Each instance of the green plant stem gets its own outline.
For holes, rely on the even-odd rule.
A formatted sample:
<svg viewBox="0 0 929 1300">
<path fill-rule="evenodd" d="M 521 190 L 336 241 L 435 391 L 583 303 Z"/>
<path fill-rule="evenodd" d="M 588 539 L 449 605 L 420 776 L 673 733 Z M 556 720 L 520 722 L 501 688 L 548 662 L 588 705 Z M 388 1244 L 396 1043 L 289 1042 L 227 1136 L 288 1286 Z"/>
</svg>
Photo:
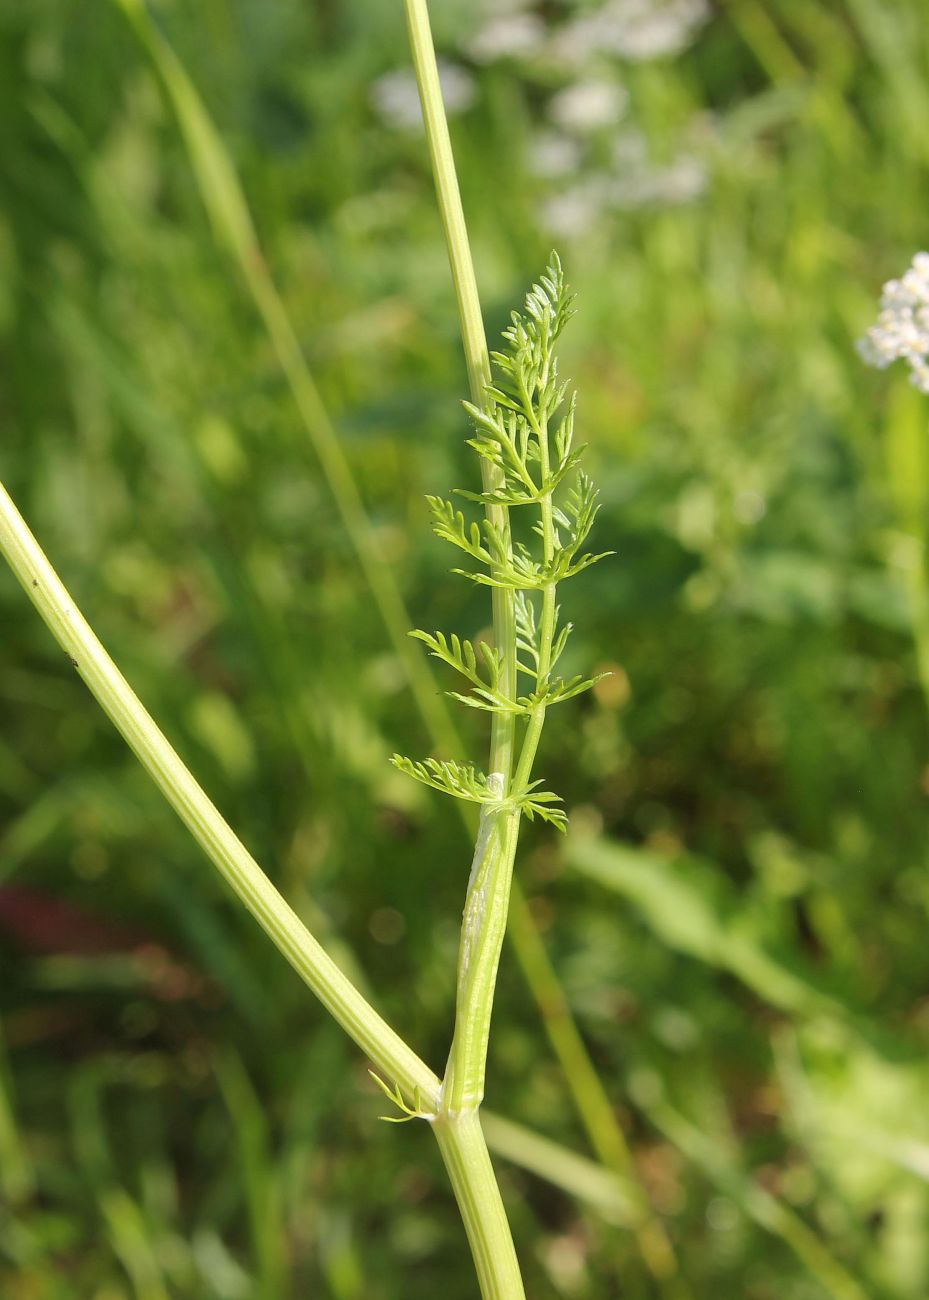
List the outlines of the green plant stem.
<svg viewBox="0 0 929 1300">
<path fill-rule="evenodd" d="M 82 679 L 208 857 L 296 971 L 341 1026 L 375 1064 L 412 1096 L 418 1093 L 424 1104 L 433 1110 L 438 1102 L 440 1081 L 355 988 L 302 923 L 216 809 L 138 699 L 71 598 L 6 491 L 0 483 L 0 550 L 37 610 Z"/>
<path fill-rule="evenodd" d="M 478 1112 L 474 1110 L 453 1118 L 439 1117 L 432 1126 L 459 1208 L 471 1247 L 482 1296 L 487 1300 L 523 1300 L 524 1289 L 504 1207 L 489 1156 Z"/>
<path fill-rule="evenodd" d="M 483 820 L 464 909 L 455 1026 L 444 1091 L 445 1103 L 455 1112 L 481 1104 L 494 988 L 506 921 L 518 832 L 518 815 L 494 810 Z M 460 317 L 462 338 L 472 401 L 481 408 L 487 405 L 486 390 L 491 378 L 490 362 L 473 265 L 440 84 L 426 0 L 405 0 L 410 45 L 419 90 L 439 209 L 445 233 Z M 499 682 L 501 692 L 511 697 L 516 693 L 515 593 L 505 588 L 492 588 L 493 639 L 502 660 Z M 515 741 L 515 717 L 507 714 L 493 715 L 488 771 L 504 797 L 509 793 Z M 503 506 L 487 504 L 487 520 L 505 540 L 507 556 L 511 555 L 508 511 Z M 503 485 L 503 472 L 482 458 L 484 491 L 491 491 Z M 488 851 L 480 851 L 483 836 Z"/>
<path fill-rule="evenodd" d="M 518 832 L 518 814 L 508 825 L 506 843 L 497 847 L 498 860 L 481 874 L 476 860 L 465 905 L 462 952 L 460 956 L 455 1034 L 443 1088 L 445 1103 L 459 1109 L 482 1091 L 492 1006 L 493 988 L 499 957 L 497 905 L 505 906 L 511 939 L 580 1115 L 597 1155 L 622 1177 L 632 1179 L 638 1194 L 634 1229 L 646 1267 L 660 1281 L 676 1278 L 678 1264 L 665 1228 L 650 1206 L 615 1114 L 593 1066 L 513 872 Z M 426 0 L 404 0 L 437 197 L 458 304 L 463 348 L 473 403 L 484 408 L 490 365 L 475 275 L 434 52 Z M 513 648 L 512 660 L 505 656 L 504 667 L 515 682 L 515 615 L 512 591 L 494 589 L 494 637 L 497 648 Z M 518 791 L 528 783 L 546 715 L 544 703 L 531 715 L 512 788 Z M 550 669 L 555 620 L 555 587 L 553 583 L 543 591 L 539 684 L 545 683 Z M 502 772 L 501 753 L 512 762 L 513 719 L 495 714 L 491 742 L 490 772 Z M 483 914 L 485 930 L 484 964 L 470 956 L 463 940 L 474 928 L 476 914 Z M 555 545 L 550 493 L 542 502 L 544 558 L 550 561 Z M 509 538 L 507 511 L 488 505 L 487 518 Z M 481 459 L 485 491 L 497 486 L 489 461 Z M 547 428 L 539 443 L 548 459 Z M 535 420 L 530 402 L 526 401 L 527 417 Z M 488 911 L 487 890 L 495 900 Z M 501 733 L 507 740 L 506 750 L 500 745 Z M 674 1295 L 686 1294 L 674 1285 Z"/>
<path fill-rule="evenodd" d="M 490 362 L 475 276 L 440 84 L 426 0 L 405 0 L 410 46 L 418 84 L 439 209 L 443 225 L 458 306 L 464 352 L 472 401 L 481 408 L 487 405 L 486 390 L 491 378 Z M 472 971 L 471 985 L 481 994 L 460 1004 L 466 1020 L 474 1018 L 492 998 L 496 960 L 489 964 L 480 949 L 493 944 L 498 928 L 496 916 L 476 899 L 470 910 L 474 928 L 462 927 L 471 947 L 470 960 L 460 964 L 460 974 Z M 493 634 L 495 647 L 503 655 L 499 683 L 502 693 L 513 696 L 516 684 L 515 605 L 513 591 L 495 587 L 492 591 Z M 489 770 L 505 795 L 510 784 L 515 738 L 515 718 L 497 713 L 492 719 Z M 472 873 L 469 892 L 483 892 L 506 910 L 510 888 L 499 888 L 497 878 L 513 870 L 504 852 L 488 853 Z M 456 1041 L 452 1048 L 454 1071 L 460 1082 L 466 1075 L 482 1089 L 484 1069 L 473 1048 L 486 1037 L 469 1025 L 456 1026 Z M 511 555 L 508 511 L 500 505 L 487 504 L 487 519 L 505 540 L 507 553 Z M 503 485 L 502 471 L 482 459 L 484 491 L 493 490 Z M 487 842 L 509 845 L 512 839 L 501 823 L 490 834 Z M 491 982 L 472 978 L 476 969 L 492 965 Z M 490 813 L 491 819 L 502 823 L 503 814 Z"/>
<path fill-rule="evenodd" d="M 590 1059 L 523 896 L 512 878 L 519 826 L 519 813 L 508 816 L 496 850 L 499 858 L 482 873 L 476 860 L 466 900 L 459 971 L 455 1034 L 443 1088 L 444 1104 L 460 1108 L 475 1095 L 482 1096 L 494 985 L 502 940 L 502 924 L 508 920 L 511 939 L 595 1151 L 621 1176 L 632 1179 L 638 1194 L 634 1230 L 647 1268 L 660 1281 L 676 1277 L 677 1262 L 664 1226 L 651 1209 L 616 1117 Z M 404 0 L 437 196 L 459 309 L 462 341 L 473 404 L 484 408 L 491 367 L 425 0 Z M 493 589 L 494 639 L 498 649 L 506 650 L 500 688 L 515 696 L 515 611 L 512 591 Z M 511 717 L 495 715 L 492 724 L 490 772 L 508 774 L 513 758 L 516 725 Z M 528 783 L 545 719 L 545 705 L 539 705 L 530 719 L 512 786 L 518 791 Z M 555 623 L 555 587 L 552 583 L 543 593 L 540 648 L 539 685 L 548 680 Z M 542 503 L 544 558 L 550 560 L 555 546 L 551 494 Z M 463 940 L 474 927 L 476 914 L 483 916 L 484 944 L 479 958 L 468 953 Z M 487 506 L 487 518 L 509 540 L 509 520 L 503 507 Z M 485 492 L 497 486 L 491 464 L 481 458 Z M 547 436 L 539 438 L 544 458 L 548 456 Z"/>
<path fill-rule="evenodd" d="M 483 814 L 463 915 L 457 986 L 455 1030 L 443 1087 L 443 1109 L 452 1116 L 476 1110 L 483 1100 L 485 1071 L 497 969 L 508 917 L 509 899 L 518 833 L 519 810 L 487 811 Z"/>
<path fill-rule="evenodd" d="M 463 347 L 472 402 L 480 408 L 487 407 L 486 389 L 491 379 L 490 361 L 475 275 L 440 84 L 426 0 L 404 0 L 414 68 L 418 84 L 439 209 L 443 225 L 458 306 Z M 494 645 L 504 654 L 499 683 L 501 692 L 512 697 L 516 688 L 515 605 L 513 591 L 496 587 L 492 591 Z M 509 783 L 515 739 L 515 721 L 511 715 L 493 715 L 489 771 L 503 775 L 505 786 Z M 501 505 L 487 504 L 487 520 L 504 537 L 509 552 L 509 514 Z M 491 491 L 503 485 L 503 472 L 481 459 L 484 491 Z"/>
<path fill-rule="evenodd" d="M 480 1128 L 478 1108 L 482 1099 L 496 975 L 507 922 L 511 882 L 518 835 L 519 811 L 510 808 L 486 812 L 479 830 L 463 918 L 454 1034 L 442 1093 L 443 1118 L 433 1125 L 462 1215 L 485 1300 L 517 1300 L 524 1292 L 508 1223 Z M 458 307 L 472 402 L 484 408 L 491 371 L 485 332 L 425 0 L 405 0 L 409 37 Z M 492 591 L 493 637 L 501 662 L 499 685 L 504 695 L 516 695 L 516 636 L 514 592 L 502 587 Z M 504 796 L 509 792 L 515 744 L 515 718 L 497 713 L 492 721 L 489 774 Z M 487 518 L 511 554 L 508 511 L 499 505 L 487 504 Z M 503 473 L 481 458 L 485 492 L 503 485 Z"/>
</svg>

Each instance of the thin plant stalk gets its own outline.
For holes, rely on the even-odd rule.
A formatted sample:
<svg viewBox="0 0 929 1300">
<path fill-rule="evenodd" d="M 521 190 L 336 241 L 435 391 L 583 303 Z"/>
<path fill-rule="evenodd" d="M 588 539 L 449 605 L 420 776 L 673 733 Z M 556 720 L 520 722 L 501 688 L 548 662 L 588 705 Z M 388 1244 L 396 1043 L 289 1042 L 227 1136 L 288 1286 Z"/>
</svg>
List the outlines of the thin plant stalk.
<svg viewBox="0 0 929 1300">
<path fill-rule="evenodd" d="M 475 1108 L 452 1117 L 440 1115 L 431 1125 L 448 1174 L 471 1248 L 482 1297 L 486 1300 L 523 1300 L 525 1292 L 505 1210 L 488 1151 L 478 1112 Z"/>
<path fill-rule="evenodd" d="M 324 1006 L 366 1055 L 423 1107 L 434 1109 L 439 1099 L 440 1080 L 387 1023 L 340 970 L 281 895 L 203 791 L 117 668 L 67 591 L 5 489 L 0 482 L 0 550 L 42 618 L 81 678 L 218 871 Z"/>
<path fill-rule="evenodd" d="M 478 1109 L 482 1100 L 495 982 L 506 927 L 520 813 L 483 810 L 463 917 L 454 1035 L 442 1091 L 442 1109 L 449 1119 L 434 1129 L 455 1191 L 485 1297 L 519 1297 L 524 1291 L 506 1214 L 489 1161 L 483 1169 L 473 1135 L 479 1127 Z M 404 0 L 409 37 L 458 307 L 472 403 L 483 408 L 492 371 L 425 0 Z M 514 592 L 506 587 L 492 588 L 493 637 L 500 656 L 500 690 L 510 697 L 516 694 L 516 636 Z M 510 787 L 516 731 L 515 716 L 496 712 L 492 717 L 489 772 L 502 794 Z M 486 505 L 486 517 L 502 539 L 508 555 L 512 555 L 507 511 L 497 504 Z M 502 486 L 503 474 L 482 457 L 481 466 L 485 493 Z M 476 1196 L 475 1179 L 484 1178 L 487 1195 Z"/>
<path fill-rule="evenodd" d="M 439 209 L 443 225 L 458 306 L 462 341 L 472 402 L 480 408 L 486 405 L 486 392 L 491 380 L 491 367 L 475 275 L 440 84 L 426 0 L 405 0 L 410 45 L 420 96 Z M 515 601 L 513 591 L 503 587 L 492 588 L 493 641 L 504 654 L 499 687 L 505 694 L 515 694 L 516 672 Z M 489 770 L 500 775 L 505 787 L 510 779 L 515 739 L 515 720 L 511 715 L 493 714 Z M 502 533 L 508 552 L 510 547 L 507 511 L 498 504 L 486 505 L 487 521 Z M 502 486 L 502 473 L 482 457 L 481 469 L 485 492 Z"/>
<path fill-rule="evenodd" d="M 443 1090 L 444 1103 L 452 1114 L 481 1105 L 493 992 L 506 923 L 519 820 L 518 813 L 484 812 L 465 908 L 454 1038 Z M 404 0 L 410 44 L 421 101 L 438 202 L 458 304 L 462 338 L 472 402 L 484 409 L 491 368 L 473 265 L 425 0 Z M 500 692 L 506 696 L 516 695 L 516 655 L 515 594 L 508 587 L 492 588 L 493 641 L 501 655 Z M 493 713 L 488 772 L 504 793 L 511 782 L 516 725 L 513 714 Z M 486 518 L 504 540 L 507 556 L 512 557 L 507 511 L 498 504 L 486 504 Z M 481 469 L 485 493 L 502 487 L 503 475 L 490 461 L 482 458 Z"/>
</svg>

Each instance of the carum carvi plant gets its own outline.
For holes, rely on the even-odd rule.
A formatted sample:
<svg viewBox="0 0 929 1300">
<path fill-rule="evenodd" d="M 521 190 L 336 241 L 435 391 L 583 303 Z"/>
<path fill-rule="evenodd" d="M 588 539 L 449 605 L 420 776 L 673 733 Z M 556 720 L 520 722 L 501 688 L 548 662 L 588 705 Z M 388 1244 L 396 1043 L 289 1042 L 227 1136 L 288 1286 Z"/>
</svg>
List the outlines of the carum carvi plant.
<svg viewBox="0 0 929 1300">
<path fill-rule="evenodd" d="M 548 708 L 588 690 L 597 680 L 558 672 L 572 627 L 559 616 L 558 585 L 603 557 L 583 549 L 597 515 L 596 492 L 578 465 L 582 450 L 574 441 L 575 403 L 558 371 L 554 347 L 573 310 L 557 255 L 511 320 L 500 351 L 488 358 L 424 6 L 420 0 L 407 0 L 410 32 L 460 311 L 472 400 L 465 405 L 481 470 L 481 488 L 459 493 L 483 518 L 469 520 L 455 502 L 429 498 L 435 532 L 463 555 L 459 574 L 490 589 L 494 638 L 476 643 L 435 630 L 412 633 L 462 679 L 453 697 L 492 716 L 488 771 L 434 757 L 418 761 L 395 755 L 396 766 L 427 786 L 478 806 L 479 820 L 462 922 L 454 1028 L 446 1072 L 441 1080 L 385 1021 L 323 950 L 213 805 L 110 658 L 60 580 L 7 493 L 0 483 L 0 550 L 69 660 L 202 848 L 278 948 L 374 1065 L 374 1078 L 396 1108 L 391 1121 L 425 1120 L 434 1132 L 462 1214 L 483 1296 L 491 1300 L 517 1300 L 525 1294 L 512 1238 L 480 1123 L 495 980 L 505 928 L 519 829 L 523 816 L 565 829 L 561 800 L 532 773 Z"/>
<path fill-rule="evenodd" d="M 486 487 L 461 494 L 496 514 L 472 523 L 447 499 L 429 498 L 436 533 L 468 557 L 468 567 L 456 570 L 506 600 L 504 628 L 513 629 L 496 646 L 434 631 L 412 633 L 462 678 L 465 689 L 449 692 L 465 704 L 492 714 L 491 767 L 486 774 L 472 766 L 429 757 L 421 762 L 395 755 L 394 765 L 429 787 L 480 806 L 480 817 L 462 922 L 454 1030 L 447 1068 L 441 1081 L 390 1027 L 324 952 L 220 815 L 128 685 L 58 578 L 5 489 L 0 484 L 0 549 L 70 661 L 214 864 L 312 990 L 376 1066 L 375 1080 L 399 1111 L 391 1120 L 424 1119 L 433 1128 L 462 1213 L 484 1297 L 507 1300 L 524 1295 L 516 1254 L 479 1121 L 497 968 L 502 944 L 520 820 L 538 818 L 562 830 L 567 822 L 558 797 L 531 776 L 547 709 L 590 688 L 597 678 L 565 677 L 556 672 L 572 628 L 560 619 L 557 586 L 603 557 L 583 550 L 597 513 L 596 492 L 577 464 L 582 449 L 574 445 L 574 400 L 559 377 L 553 347 L 571 312 L 559 261 L 554 255 L 548 272 L 528 294 L 523 313 L 514 313 L 483 407 L 465 403 L 474 431 L 470 443 L 484 464 Z"/>
</svg>

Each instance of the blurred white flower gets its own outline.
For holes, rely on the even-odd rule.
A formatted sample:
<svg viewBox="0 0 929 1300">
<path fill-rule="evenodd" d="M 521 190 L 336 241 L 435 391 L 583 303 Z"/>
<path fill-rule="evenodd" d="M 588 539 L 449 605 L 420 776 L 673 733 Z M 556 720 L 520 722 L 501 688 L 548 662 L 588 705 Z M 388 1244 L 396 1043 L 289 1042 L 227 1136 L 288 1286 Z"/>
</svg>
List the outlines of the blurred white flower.
<svg viewBox="0 0 929 1300">
<path fill-rule="evenodd" d="M 616 172 L 602 171 L 577 179 L 574 183 L 548 198 L 542 205 L 542 219 L 550 233 L 567 238 L 586 234 L 601 216 L 609 212 L 627 211 L 654 206 L 675 206 L 692 201 L 705 191 L 707 183 L 706 171 L 699 158 L 685 153 L 665 165 L 653 164 L 648 158 L 646 141 L 636 132 L 627 132 L 620 139 L 624 147 L 616 152 L 621 163 Z"/>
<path fill-rule="evenodd" d="M 707 0 L 609 0 L 600 7 L 584 13 L 565 25 L 555 40 L 556 54 L 576 64 L 597 53 L 613 54 L 630 60 L 641 61 L 677 54 L 689 44 L 699 26 L 708 19 L 710 12 Z"/>
<path fill-rule="evenodd" d="M 681 153 L 669 163 L 657 164 L 650 159 L 647 140 L 641 132 L 628 129 L 619 135 L 613 145 L 614 178 L 611 187 L 611 201 L 614 207 L 629 209 L 653 205 L 675 206 L 692 201 L 700 196 L 706 189 L 708 180 L 705 166 L 697 156 L 687 153 Z"/>
<path fill-rule="evenodd" d="M 539 51 L 545 39 L 546 29 L 542 19 L 535 13 L 498 13 L 488 19 L 470 41 L 467 51 L 477 63 L 490 63 L 498 59 L 526 57 Z"/>
<path fill-rule="evenodd" d="M 373 106 L 387 125 L 402 130 L 416 129 L 422 126 L 421 107 L 416 79 L 411 71 L 399 70 L 384 74 L 373 83 L 370 94 Z M 476 96 L 475 82 L 472 76 L 460 65 L 439 61 L 439 76 L 447 113 L 451 115 L 464 111 L 472 105 Z"/>
<path fill-rule="evenodd" d="M 620 34 L 618 23 L 616 52 L 632 60 L 641 61 L 675 55 L 684 49 L 691 41 L 697 29 L 709 16 L 709 7 L 705 0 L 672 0 L 662 5 L 650 0 L 629 0 L 622 6 L 626 11 L 624 27 Z"/>
<path fill-rule="evenodd" d="M 891 280 L 884 285 L 881 301 L 881 309 L 877 322 L 857 344 L 859 353 L 867 363 L 882 369 L 900 358 L 909 364 L 911 382 L 922 392 L 929 394 L 929 252 L 919 252 L 914 258 L 911 266 L 900 280 Z"/>
<path fill-rule="evenodd" d="M 765 515 L 767 511 L 767 503 L 764 496 L 757 491 L 750 489 L 743 489 L 736 493 L 733 502 L 733 512 L 737 520 L 741 523 L 748 526 L 757 524 Z"/>
<path fill-rule="evenodd" d="M 551 197 L 542 204 L 542 221 L 551 233 L 563 238 L 576 237 L 587 233 L 607 207 L 609 199 L 609 186 L 605 177 L 591 177 Z"/>
<path fill-rule="evenodd" d="M 468 71 L 456 64 L 439 61 L 438 67 L 441 87 L 447 113 L 452 114 L 462 112 L 471 107 L 476 98 L 476 88 L 474 79 Z"/>
<path fill-rule="evenodd" d="M 584 133 L 611 125 L 618 121 L 624 112 L 628 102 L 628 94 L 624 88 L 612 81 L 597 80 L 577 83 L 562 90 L 553 97 L 549 105 L 549 115 L 554 122 L 565 129 Z"/>
<path fill-rule="evenodd" d="M 576 171 L 582 160 L 581 146 L 573 138 L 554 132 L 541 132 L 529 144 L 529 169 L 538 176 L 551 179 L 564 176 Z"/>
<path fill-rule="evenodd" d="M 633 128 L 624 130 L 618 134 L 613 142 L 612 151 L 613 163 L 616 169 L 624 173 L 633 170 L 640 169 L 646 165 L 648 160 L 648 145 L 645 135 L 639 130 Z"/>
<path fill-rule="evenodd" d="M 656 170 L 655 201 L 675 205 L 687 203 L 699 197 L 707 188 L 707 175 L 703 163 L 693 155 L 683 154 L 666 166 Z"/>
</svg>

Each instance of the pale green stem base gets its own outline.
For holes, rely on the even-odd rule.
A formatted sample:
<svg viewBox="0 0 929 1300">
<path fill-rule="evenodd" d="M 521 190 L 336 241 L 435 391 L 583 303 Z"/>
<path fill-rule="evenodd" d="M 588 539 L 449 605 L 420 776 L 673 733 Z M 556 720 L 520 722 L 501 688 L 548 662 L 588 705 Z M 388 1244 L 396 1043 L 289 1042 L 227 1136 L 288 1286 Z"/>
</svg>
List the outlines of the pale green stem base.
<svg viewBox="0 0 929 1300">
<path fill-rule="evenodd" d="M 464 910 L 459 958 L 454 1036 L 442 1089 L 442 1110 L 451 1116 L 479 1107 L 483 1099 L 485 1070 L 497 972 L 508 915 L 510 891 L 518 837 L 519 811 L 485 813 L 481 823 Z"/>
<path fill-rule="evenodd" d="M 471 1248 L 483 1300 L 524 1300 L 525 1292 L 502 1201 L 487 1149 L 478 1113 L 473 1111 L 451 1119 L 439 1118 L 432 1125 L 452 1186 Z"/>
</svg>

